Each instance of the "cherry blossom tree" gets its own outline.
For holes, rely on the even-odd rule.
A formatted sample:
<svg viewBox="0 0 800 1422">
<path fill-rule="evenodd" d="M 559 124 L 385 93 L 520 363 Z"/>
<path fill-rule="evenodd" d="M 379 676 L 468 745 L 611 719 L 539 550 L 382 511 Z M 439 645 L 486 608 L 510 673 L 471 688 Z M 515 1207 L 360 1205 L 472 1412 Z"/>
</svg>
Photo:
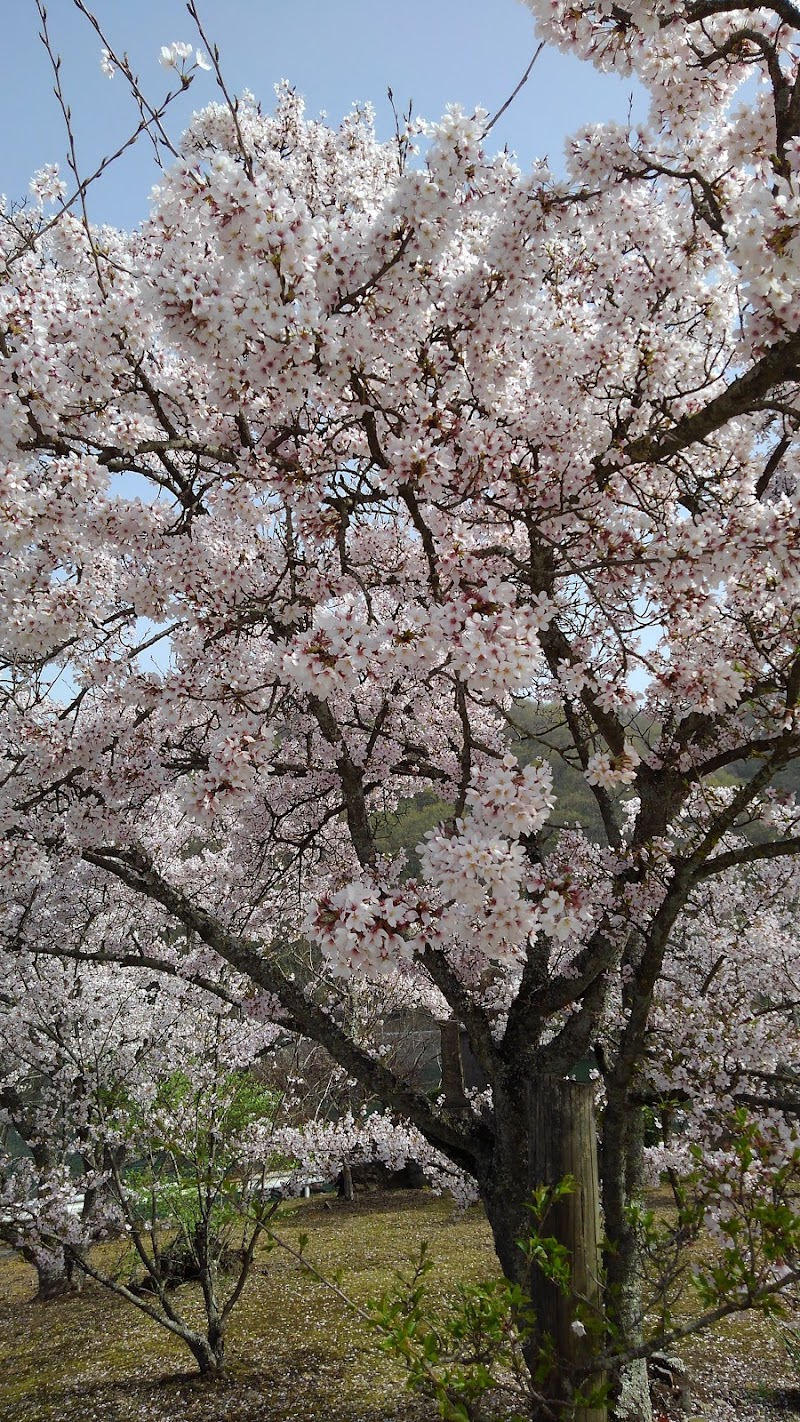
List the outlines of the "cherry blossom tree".
<svg viewBox="0 0 800 1422">
<path fill-rule="evenodd" d="M 103 1140 L 102 1119 L 110 1104 L 136 1082 L 153 1076 L 152 1056 L 165 1058 L 184 1014 L 185 983 L 154 976 L 125 979 L 101 962 L 122 931 L 126 940 L 131 930 L 127 906 L 84 873 L 80 891 L 62 893 L 65 885 L 29 900 L 11 951 L 0 951 L 3 988 L 0 1000 L 0 1106 L 5 1135 L 0 1160 L 3 1188 L 0 1209 L 2 1236 L 36 1268 L 40 1299 L 80 1286 L 82 1273 L 75 1265 L 75 1251 L 104 1229 L 100 1197 L 109 1159 L 108 1142 Z M 56 943 L 59 961 L 38 952 Z"/>
<path fill-rule="evenodd" d="M 541 36 L 600 66 L 636 75 L 652 102 L 639 126 L 597 125 L 573 137 L 564 182 L 541 163 L 523 174 L 507 153 L 492 156 L 486 117 L 450 110 L 439 123 L 400 126 L 395 142 L 379 143 L 366 107 L 334 129 L 306 118 L 299 97 L 285 86 L 270 117 L 249 97 L 230 99 L 212 47 L 168 46 L 165 63 L 184 76 L 211 51 L 222 98 L 197 114 L 157 182 L 149 219 L 132 234 L 92 226 L 81 208 L 86 182 L 39 175 L 40 212 L 8 209 L 0 231 L 6 275 L 0 295 L 4 635 L 2 820 L 12 939 L 31 887 L 88 864 L 164 915 L 188 942 L 198 975 L 224 960 L 288 1029 L 320 1042 L 343 1069 L 476 1180 L 506 1274 L 525 1280 L 529 1092 L 564 1077 L 599 1042 L 604 1092 L 602 1175 L 608 1309 L 621 1357 L 643 1356 L 638 1201 L 654 1030 L 665 1060 L 696 1053 L 664 966 L 682 952 L 696 975 L 704 954 L 685 924 L 704 894 L 800 850 L 794 803 L 774 782 L 798 756 L 797 532 L 800 12 L 787 0 L 761 6 L 714 0 L 618 5 L 529 1 Z M 416 975 L 442 1015 L 459 1019 L 491 1089 L 491 1104 L 436 1104 L 386 1064 L 294 970 L 292 947 L 305 935 L 334 977 Z M 559 812 L 546 759 L 521 767 L 512 752 L 516 707 L 526 698 L 554 708 L 603 820 L 602 844 L 570 824 L 543 843 Z M 382 851 L 384 819 L 426 787 L 452 806 L 452 816 L 426 837 L 416 878 Z M 623 1368 L 629 1415 L 647 1416 L 643 1369 Z M 572 1385 L 566 1364 L 557 1372 L 550 1408 L 556 1416 Z M 103 34 L 105 70 L 125 64 Z"/>
<path fill-rule="evenodd" d="M 287 1033 L 254 1004 L 247 982 L 225 968 L 200 980 L 185 943 L 176 950 L 162 914 L 136 913 L 128 893 L 87 866 L 78 866 L 72 882 L 62 877 L 30 898 L 13 942 L 0 955 L 4 987 L 0 1004 L 1 1111 L 26 1151 L 0 1149 L 0 1235 L 36 1269 L 43 1301 L 77 1286 L 85 1274 L 119 1295 L 184 1341 L 204 1374 L 223 1370 L 228 1320 L 242 1293 L 280 1200 L 313 1179 L 333 1180 L 344 1164 L 381 1162 L 388 1170 L 423 1161 L 432 1184 L 466 1200 L 473 1197 L 470 1183 L 416 1131 L 381 1113 L 334 1112 L 338 1093 L 330 1079 L 311 1119 L 307 1084 L 285 1079 Z M 185 1282 L 199 1284 L 206 1324 L 199 1329 L 175 1292 Z M 147 933 L 148 971 L 131 947 Z M 126 1244 L 99 1252 L 93 1245 L 122 1237 Z M 351 1012 L 351 1031 L 369 1013 Z"/>
<path fill-rule="evenodd" d="M 245 1286 L 266 1221 L 276 1206 L 264 1184 L 273 1157 L 274 1097 L 253 1074 L 252 1068 L 277 1035 L 278 1028 L 231 1010 L 222 983 L 202 991 L 163 971 L 121 973 L 91 959 L 101 943 L 107 957 L 119 931 L 129 935 L 125 904 L 83 875 L 84 920 L 67 923 L 52 895 L 29 905 L 26 936 L 46 949 L 48 935 L 57 934 L 60 946 L 76 952 L 72 960 L 27 952 L 3 954 L 4 988 L 0 1019 L 0 1054 L 3 1064 L 2 1110 L 27 1153 L 0 1151 L 0 1212 L 4 1239 L 37 1269 L 40 1298 L 50 1298 L 88 1275 L 127 1300 L 186 1343 L 203 1372 L 218 1372 L 223 1365 L 227 1321 Z M 174 1290 L 188 1279 L 199 1283 L 206 1327 L 185 1313 Z M 91 1246 L 108 1239 L 125 1241 L 100 1252 Z"/>
</svg>

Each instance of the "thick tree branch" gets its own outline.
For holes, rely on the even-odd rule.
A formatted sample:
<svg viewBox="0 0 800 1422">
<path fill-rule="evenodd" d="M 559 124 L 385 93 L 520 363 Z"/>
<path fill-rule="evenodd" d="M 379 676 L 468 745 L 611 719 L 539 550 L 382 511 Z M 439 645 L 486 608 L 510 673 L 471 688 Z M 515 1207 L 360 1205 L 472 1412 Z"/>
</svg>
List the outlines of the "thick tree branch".
<svg viewBox="0 0 800 1422">
<path fill-rule="evenodd" d="M 798 379 L 800 356 L 800 333 L 794 333 L 776 343 L 743 374 L 737 377 L 718 395 L 712 398 L 704 407 L 682 418 L 674 427 L 660 435 L 649 435 L 636 438 L 623 445 L 621 451 L 628 464 L 649 463 L 656 464 L 666 461 L 723 428 L 731 421 L 750 412 L 754 404 L 777 385 Z M 604 456 L 600 456 L 595 465 L 598 481 L 602 486 L 618 467 L 617 463 L 606 463 Z"/>
<path fill-rule="evenodd" d="M 710 858 L 694 872 L 693 878 L 697 882 L 718 875 L 732 868 L 774 858 L 788 857 L 800 854 L 800 836 L 791 836 L 782 840 L 759 844 L 751 844 Z"/>
<path fill-rule="evenodd" d="M 128 887 L 162 905 L 181 924 L 219 954 L 229 964 L 282 1002 L 298 1031 L 319 1042 L 346 1071 L 369 1088 L 375 1096 L 413 1122 L 433 1145 L 442 1150 L 456 1164 L 474 1174 L 476 1157 L 487 1150 L 486 1126 L 471 1125 L 467 1130 L 441 1116 L 423 1095 L 393 1075 L 380 1061 L 358 1046 L 328 1014 L 307 997 L 300 984 L 284 975 L 277 964 L 262 955 L 257 944 L 234 933 L 207 910 L 193 903 L 182 891 L 167 883 L 142 849 L 117 850 L 110 848 L 84 851 L 84 860 L 115 876 Z"/>
</svg>

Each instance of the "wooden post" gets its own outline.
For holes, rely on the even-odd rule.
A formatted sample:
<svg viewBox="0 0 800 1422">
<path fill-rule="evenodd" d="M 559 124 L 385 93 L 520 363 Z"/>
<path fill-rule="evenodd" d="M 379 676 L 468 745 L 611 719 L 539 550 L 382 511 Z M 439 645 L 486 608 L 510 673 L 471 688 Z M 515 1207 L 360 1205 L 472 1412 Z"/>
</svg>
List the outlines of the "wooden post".
<svg viewBox="0 0 800 1422">
<path fill-rule="evenodd" d="M 342 1165 L 342 1181 L 341 1196 L 347 1202 L 352 1202 L 354 1198 L 354 1190 L 351 1164 L 344 1161 Z"/>
<path fill-rule="evenodd" d="M 555 1203 L 544 1222 L 542 1233 L 555 1236 L 568 1251 L 571 1265 L 571 1292 L 566 1295 L 534 1267 L 531 1280 L 531 1295 L 540 1330 L 552 1337 L 555 1354 L 554 1393 L 564 1397 L 563 1417 L 571 1422 L 607 1422 L 607 1409 L 604 1405 L 574 1408 L 569 1402 L 574 1374 L 590 1361 L 593 1348 L 591 1333 L 584 1335 L 573 1328 L 578 1300 L 584 1300 L 597 1309 L 601 1308 L 599 1187 L 593 1087 L 587 1083 L 545 1077 L 531 1084 L 529 1096 L 529 1186 L 554 1185 L 569 1175 L 576 1181 L 574 1191 Z M 592 1385 L 604 1379 L 592 1377 Z"/>
<path fill-rule="evenodd" d="M 461 1045 L 461 1025 L 456 1019 L 439 1021 L 441 1050 L 442 1090 L 445 1108 L 454 1111 L 466 1112 L 469 1108 L 469 1102 L 465 1090 L 463 1064 Z"/>
</svg>

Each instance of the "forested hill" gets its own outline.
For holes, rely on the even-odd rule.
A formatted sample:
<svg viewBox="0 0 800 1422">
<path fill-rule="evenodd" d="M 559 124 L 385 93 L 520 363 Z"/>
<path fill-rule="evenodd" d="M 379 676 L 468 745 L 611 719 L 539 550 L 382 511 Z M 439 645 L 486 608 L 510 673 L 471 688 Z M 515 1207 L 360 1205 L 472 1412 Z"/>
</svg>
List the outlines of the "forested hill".
<svg viewBox="0 0 800 1422">
<path fill-rule="evenodd" d="M 539 705 L 529 702 L 516 705 L 513 714 L 513 726 L 509 726 L 509 743 L 521 764 L 544 759 L 552 765 L 558 806 L 548 827 L 548 834 L 553 836 L 563 827 L 579 824 L 594 838 L 601 842 L 605 838 L 601 819 L 593 795 L 583 776 L 568 728 L 559 715 L 559 708 Z M 452 815 L 452 806 L 438 798 L 433 791 L 425 790 L 404 803 L 395 814 L 387 817 L 385 829 L 387 853 L 404 848 L 408 857 L 407 871 L 410 875 L 419 871 L 416 849 L 426 831 Z"/>
<path fill-rule="evenodd" d="M 516 705 L 510 718 L 509 743 L 521 765 L 544 759 L 552 766 L 557 800 L 556 807 L 543 835 L 545 843 L 563 828 L 578 825 L 593 839 L 603 843 L 605 834 L 595 799 L 584 777 L 569 729 L 558 706 L 527 702 Z M 405 849 L 407 856 L 407 872 L 414 875 L 420 869 L 416 849 L 426 831 L 452 815 L 452 806 L 437 797 L 433 791 L 427 790 L 406 801 L 394 814 L 387 816 L 385 824 L 385 841 L 387 853 Z M 720 784 L 731 784 L 751 778 L 758 768 L 758 761 L 748 764 L 737 762 L 714 778 Z M 776 785 L 800 795 L 800 761 L 776 777 Z M 639 717 L 631 725 L 631 741 L 647 741 L 653 724 Z M 630 789 L 626 787 L 622 794 L 630 795 Z"/>
</svg>

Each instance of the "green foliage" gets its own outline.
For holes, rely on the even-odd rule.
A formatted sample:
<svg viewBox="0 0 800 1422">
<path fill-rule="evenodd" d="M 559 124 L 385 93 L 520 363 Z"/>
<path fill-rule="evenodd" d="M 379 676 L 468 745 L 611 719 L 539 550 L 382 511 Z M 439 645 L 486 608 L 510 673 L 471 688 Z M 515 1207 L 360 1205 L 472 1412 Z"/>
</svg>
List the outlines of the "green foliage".
<svg viewBox="0 0 800 1422">
<path fill-rule="evenodd" d="M 271 1116 L 277 1101 L 276 1093 L 260 1084 L 246 1069 L 222 1074 L 216 1079 L 212 1091 L 206 1084 L 200 1085 L 185 1071 L 176 1071 L 158 1082 L 152 1105 L 139 1111 L 140 1125 L 145 1132 L 152 1130 L 154 1144 L 166 1148 L 181 1147 L 181 1138 L 171 1141 L 164 1136 L 164 1122 L 171 1118 L 179 1120 L 189 1112 L 196 1112 L 197 1127 L 192 1133 L 192 1147 L 207 1138 L 205 1149 L 210 1141 L 230 1141 L 242 1135 L 248 1127 Z"/>
<path fill-rule="evenodd" d="M 752 1307 L 779 1315 L 785 1311 L 780 1282 L 796 1271 L 800 1257 L 800 1212 L 797 1207 L 797 1192 L 800 1185 L 800 1140 L 776 1153 L 776 1141 L 742 1107 L 733 1113 L 730 1136 L 718 1159 L 707 1160 L 698 1146 L 691 1149 L 696 1166 L 689 1182 L 694 1191 L 694 1208 L 702 1208 L 718 1242 L 713 1260 L 695 1270 L 693 1282 L 702 1304 L 708 1309 L 728 1305 L 740 1308 Z"/>
<path fill-rule="evenodd" d="M 453 1298 L 434 1306 L 428 1282 L 433 1266 L 427 1243 L 423 1243 L 411 1275 L 395 1274 L 396 1287 L 368 1307 L 369 1318 L 380 1337 L 379 1347 L 406 1368 L 408 1386 L 434 1399 L 444 1422 L 476 1422 L 489 1416 L 517 1422 L 536 1414 L 554 1371 L 555 1356 L 552 1336 L 539 1328 L 531 1300 L 521 1286 L 503 1277 L 475 1284 L 457 1286 Z M 533 1220 L 532 1232 L 518 1244 L 531 1264 L 567 1296 L 570 1290 L 570 1261 L 568 1252 L 555 1237 L 544 1232 L 545 1219 L 555 1203 L 574 1190 L 575 1182 L 567 1177 L 555 1186 L 536 1189 L 529 1205 Z M 576 1404 L 589 1398 L 575 1392 Z"/>
<path fill-rule="evenodd" d="M 565 1296 L 569 1295 L 571 1275 L 569 1250 L 554 1236 L 542 1234 L 542 1227 L 553 1206 L 559 1201 L 575 1191 L 576 1183 L 573 1177 L 567 1176 L 552 1186 L 543 1185 L 533 1189 L 531 1199 L 526 1206 L 533 1218 L 534 1226 L 529 1236 L 517 1242 L 531 1265 L 537 1268 L 545 1278 L 554 1283 Z"/>
<path fill-rule="evenodd" d="M 405 1365 L 409 1387 L 434 1398 L 444 1422 L 472 1422 L 478 1406 L 491 1394 L 509 1392 L 514 1381 L 523 1395 L 526 1390 L 523 1345 L 533 1332 L 534 1322 L 527 1300 L 519 1287 L 502 1278 L 475 1285 L 459 1285 L 451 1302 L 434 1310 L 428 1297 L 427 1280 L 434 1265 L 424 1242 L 411 1276 L 396 1275 L 398 1288 L 370 1307 L 370 1320 L 380 1336 L 379 1348 Z M 517 1411 L 506 1416 L 517 1418 L 524 1415 Z"/>
<path fill-rule="evenodd" d="M 157 1081 L 150 1101 L 146 1105 L 125 1097 L 115 1103 L 116 1122 L 127 1147 L 114 1169 L 110 1187 L 120 1204 L 131 1238 L 130 1249 L 120 1262 L 120 1276 L 128 1275 L 128 1287 L 136 1293 L 157 1293 L 160 1285 L 171 1291 L 192 1280 L 241 1269 L 253 1231 L 257 1236 L 275 1206 L 252 1177 L 248 1150 L 249 1132 L 269 1120 L 275 1108 L 275 1095 L 245 1070 L 228 1071 L 217 1077 L 202 1069 L 196 1081 L 187 1070 L 176 1070 Z"/>
<path fill-rule="evenodd" d="M 680 1316 L 685 1315 L 687 1285 L 710 1319 L 747 1310 L 780 1317 L 785 1313 L 785 1289 L 796 1282 L 800 1273 L 800 1139 L 778 1140 L 743 1108 L 732 1111 L 717 1152 L 706 1153 L 698 1146 L 689 1147 L 693 1166 L 683 1179 L 669 1175 L 676 1210 L 668 1219 L 638 1205 L 628 1213 L 639 1239 L 649 1291 L 648 1312 L 657 1318 L 656 1336 L 681 1329 Z"/>
</svg>

